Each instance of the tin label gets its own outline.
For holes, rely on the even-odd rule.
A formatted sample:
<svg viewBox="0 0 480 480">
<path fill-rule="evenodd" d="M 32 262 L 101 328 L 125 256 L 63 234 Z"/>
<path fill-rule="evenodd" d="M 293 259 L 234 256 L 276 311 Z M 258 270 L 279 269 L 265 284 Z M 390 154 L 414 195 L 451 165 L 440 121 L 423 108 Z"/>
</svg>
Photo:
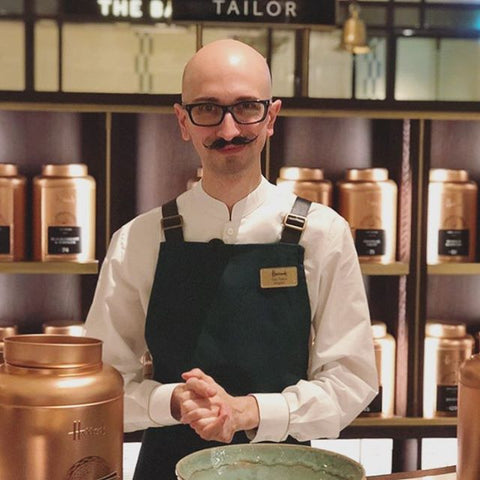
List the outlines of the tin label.
<svg viewBox="0 0 480 480">
<path fill-rule="evenodd" d="M 48 226 L 48 254 L 76 254 L 81 253 L 81 227 L 75 226 Z"/>
<path fill-rule="evenodd" d="M 264 268 L 260 269 L 260 282 L 261 288 L 272 288 L 293 287 L 298 285 L 298 280 L 297 267 L 293 266 L 288 267 L 284 267 Z"/>
<path fill-rule="evenodd" d="M 385 230 L 381 229 L 357 229 L 355 232 L 355 245 L 358 255 L 363 256 L 385 255 Z"/>
<path fill-rule="evenodd" d="M 373 399 L 371 403 L 365 408 L 363 412 L 366 413 L 381 413 L 382 411 L 383 399 L 383 392 L 382 387 L 380 384 L 377 396 Z"/>
<path fill-rule="evenodd" d="M 438 241 L 438 252 L 440 255 L 453 256 L 468 256 L 469 252 L 469 229 L 459 230 L 450 229 L 448 230 L 439 230 Z"/>
<path fill-rule="evenodd" d="M 10 254 L 10 227 L 8 226 L 0 226 L 0 254 Z"/>
<path fill-rule="evenodd" d="M 436 410 L 440 412 L 455 413 L 457 412 L 458 385 L 437 385 L 437 406 Z"/>
</svg>

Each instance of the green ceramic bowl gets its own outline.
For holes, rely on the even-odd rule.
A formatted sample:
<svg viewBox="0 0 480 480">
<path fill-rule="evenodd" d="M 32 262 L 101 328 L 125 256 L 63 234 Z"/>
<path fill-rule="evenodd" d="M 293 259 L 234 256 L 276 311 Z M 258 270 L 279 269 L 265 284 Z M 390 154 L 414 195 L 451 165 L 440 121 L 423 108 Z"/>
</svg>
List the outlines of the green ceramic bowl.
<svg viewBox="0 0 480 480">
<path fill-rule="evenodd" d="M 176 466 L 176 474 L 179 480 L 365 480 L 365 471 L 361 465 L 348 457 L 330 451 L 304 446 L 277 444 L 240 444 L 212 448 L 199 451 L 189 455 L 180 460 Z"/>
</svg>

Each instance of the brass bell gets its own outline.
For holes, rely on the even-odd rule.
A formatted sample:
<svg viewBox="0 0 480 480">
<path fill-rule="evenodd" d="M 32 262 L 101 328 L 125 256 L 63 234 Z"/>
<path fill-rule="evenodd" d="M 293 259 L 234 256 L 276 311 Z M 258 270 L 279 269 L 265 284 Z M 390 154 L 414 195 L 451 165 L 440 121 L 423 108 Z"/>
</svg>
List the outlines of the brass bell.
<svg viewBox="0 0 480 480">
<path fill-rule="evenodd" d="M 349 6 L 349 17 L 345 22 L 343 29 L 342 35 L 341 48 L 353 54 L 365 54 L 371 52 L 366 40 L 366 30 L 365 23 L 359 17 L 360 7 L 355 3 L 351 3 Z"/>
</svg>

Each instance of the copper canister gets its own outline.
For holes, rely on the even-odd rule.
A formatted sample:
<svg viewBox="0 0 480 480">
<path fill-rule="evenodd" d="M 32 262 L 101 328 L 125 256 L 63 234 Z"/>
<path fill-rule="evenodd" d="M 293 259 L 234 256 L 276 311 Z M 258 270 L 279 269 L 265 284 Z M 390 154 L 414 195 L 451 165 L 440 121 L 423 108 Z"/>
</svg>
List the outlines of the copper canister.
<svg viewBox="0 0 480 480">
<path fill-rule="evenodd" d="M 9 325 L 7 326 L 0 326 L 0 363 L 4 363 L 4 353 L 3 355 L 4 347 L 4 339 L 7 337 L 15 335 L 18 333 L 18 329 L 16 325 Z"/>
<path fill-rule="evenodd" d="M 474 338 L 466 333 L 466 325 L 462 323 L 453 324 L 433 321 L 429 321 L 426 326 L 423 383 L 423 415 L 427 418 L 442 416 L 456 416 L 458 404 L 458 372 L 461 364 L 473 354 Z"/>
<path fill-rule="evenodd" d="M 0 417 L 2 421 L 0 432 L 0 478 L 20 480 L 122 480 L 123 419 L 123 381 L 121 375 L 112 367 L 102 362 L 102 344 L 100 340 L 86 337 L 39 335 L 19 335 L 5 339 L 5 362 L 0 368 Z"/>
<path fill-rule="evenodd" d="M 195 177 L 188 180 L 187 183 L 187 189 L 189 190 L 194 187 L 197 183 L 199 183 L 203 175 L 203 169 L 202 167 L 198 167 L 196 171 L 196 175 Z"/>
<path fill-rule="evenodd" d="M 344 181 L 338 182 L 339 200 L 339 212 L 349 223 L 359 258 L 362 262 L 383 263 L 391 263 L 395 261 L 396 255 L 397 198 L 397 184 L 388 178 L 388 170 L 384 168 L 367 168 L 365 169 L 347 169 Z"/>
<path fill-rule="evenodd" d="M 280 187 L 293 192 L 297 195 L 313 202 L 321 203 L 328 206 L 332 206 L 332 184 L 330 180 L 325 179 L 323 170 L 319 168 L 291 167 L 282 167 L 276 182 Z"/>
<path fill-rule="evenodd" d="M 81 336 L 85 335 L 85 328 L 84 323 L 80 322 L 68 321 L 58 320 L 60 321 L 50 321 L 43 324 L 43 333 L 51 335 L 62 335 Z"/>
<path fill-rule="evenodd" d="M 47 164 L 42 167 L 42 175 L 34 178 L 33 183 L 33 213 L 34 221 L 33 225 L 34 259 L 38 261 L 75 261 L 79 262 L 95 260 L 95 180 L 88 173 L 87 165 L 81 164 Z"/>
<path fill-rule="evenodd" d="M 459 374 L 458 393 L 457 452 L 458 452 L 456 472 L 458 480 L 478 480 L 480 476 L 480 364 L 480 355 L 477 354 L 470 357 L 461 365 Z"/>
<path fill-rule="evenodd" d="M 475 260 L 477 209 L 477 184 L 469 179 L 467 170 L 445 169 L 431 169 L 429 175 L 428 204 L 427 258 L 429 264 L 449 262 L 471 262 Z"/>
<path fill-rule="evenodd" d="M 368 416 L 376 416 L 391 417 L 394 413 L 395 372 L 395 359 L 396 343 L 394 337 L 388 333 L 386 324 L 375 320 L 372 324 L 372 332 L 373 336 L 375 357 L 378 376 L 379 390 L 378 394 L 361 415 Z"/>
<path fill-rule="evenodd" d="M 26 178 L 18 173 L 18 169 L 15 164 L 0 164 L 0 261 L 17 261 L 25 259 L 25 221 L 26 187 Z"/>
</svg>

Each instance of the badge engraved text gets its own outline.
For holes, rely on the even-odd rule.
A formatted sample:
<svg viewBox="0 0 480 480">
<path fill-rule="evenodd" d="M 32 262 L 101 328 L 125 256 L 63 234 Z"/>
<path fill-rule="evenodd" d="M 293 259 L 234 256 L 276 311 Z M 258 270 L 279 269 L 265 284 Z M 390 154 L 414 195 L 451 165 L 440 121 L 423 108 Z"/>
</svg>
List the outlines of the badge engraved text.
<svg viewBox="0 0 480 480">
<path fill-rule="evenodd" d="M 260 282 L 261 288 L 276 288 L 293 287 L 298 285 L 298 275 L 296 266 L 290 266 L 288 267 L 284 267 L 264 268 L 260 269 Z"/>
</svg>

